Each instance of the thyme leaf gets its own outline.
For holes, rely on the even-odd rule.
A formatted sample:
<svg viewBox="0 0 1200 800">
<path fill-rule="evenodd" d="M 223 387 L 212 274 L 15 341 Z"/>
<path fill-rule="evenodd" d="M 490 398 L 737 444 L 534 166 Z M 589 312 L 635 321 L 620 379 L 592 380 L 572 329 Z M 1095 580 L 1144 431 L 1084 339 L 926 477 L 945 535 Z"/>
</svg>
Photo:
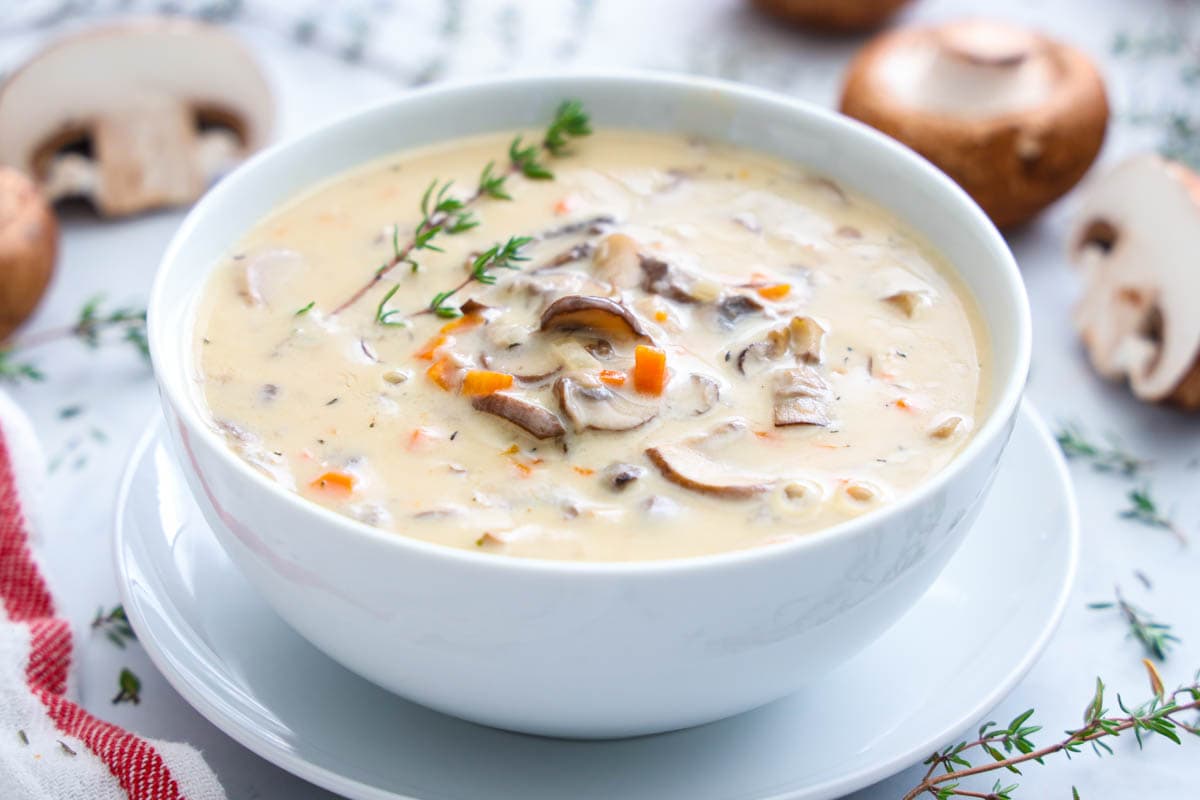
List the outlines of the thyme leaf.
<svg viewBox="0 0 1200 800">
<path fill-rule="evenodd" d="M 118 604 L 106 613 L 102 607 L 98 609 L 90 627 L 94 631 L 102 631 L 107 639 L 120 649 L 124 649 L 127 641 L 134 641 L 137 637 L 129 622 L 122 605 Z"/>
<path fill-rule="evenodd" d="M 402 327 L 407 326 L 407 321 L 403 318 L 403 314 L 398 310 L 386 308 L 387 304 L 399 290 L 401 285 L 397 282 L 383 297 L 376 309 L 375 321 L 380 324 L 386 326 Z M 400 319 L 393 319 L 399 315 Z"/>
<path fill-rule="evenodd" d="M 24 352 L 42 345 L 73 338 L 90 349 L 97 349 L 106 342 L 108 333 L 116 334 L 116 340 L 128 343 L 145 360 L 149 361 L 149 347 L 146 335 L 146 310 L 132 307 L 119 307 L 107 312 L 102 306 L 103 296 L 97 295 L 87 301 L 72 324 L 35 333 L 25 337 L 14 345 L 0 350 L 0 379 L 15 383 L 25 380 L 42 381 L 46 376 L 37 366 L 22 357 Z"/>
<path fill-rule="evenodd" d="M 114 697 L 111 702 L 115 705 L 125 702 L 130 702 L 136 705 L 140 703 L 141 680 L 128 668 L 122 668 L 119 674 L 118 681 L 119 692 Z"/>
<path fill-rule="evenodd" d="M 1140 488 L 1131 489 L 1127 495 L 1130 506 L 1119 513 L 1121 517 L 1152 527 L 1168 530 L 1178 538 L 1182 543 L 1186 543 L 1186 537 L 1173 521 L 1160 510 L 1158 505 L 1151 495 L 1149 486 L 1145 485 Z"/>
<path fill-rule="evenodd" d="M 1078 423 L 1067 423 L 1062 425 L 1056 435 L 1056 439 L 1063 454 L 1069 459 L 1076 459 L 1090 463 L 1093 469 L 1099 472 L 1113 472 L 1128 477 L 1136 476 L 1149 463 L 1145 460 L 1137 457 L 1122 449 L 1115 436 L 1109 435 L 1106 445 L 1091 441 Z"/>
<path fill-rule="evenodd" d="M 1181 640 L 1171 633 L 1171 626 L 1155 620 L 1150 613 L 1126 601 L 1118 587 L 1115 591 L 1115 597 L 1113 601 L 1090 603 L 1087 607 L 1092 610 L 1100 610 L 1117 609 L 1129 627 L 1129 635 L 1139 641 L 1149 656 L 1165 662 L 1171 645 Z"/>
</svg>

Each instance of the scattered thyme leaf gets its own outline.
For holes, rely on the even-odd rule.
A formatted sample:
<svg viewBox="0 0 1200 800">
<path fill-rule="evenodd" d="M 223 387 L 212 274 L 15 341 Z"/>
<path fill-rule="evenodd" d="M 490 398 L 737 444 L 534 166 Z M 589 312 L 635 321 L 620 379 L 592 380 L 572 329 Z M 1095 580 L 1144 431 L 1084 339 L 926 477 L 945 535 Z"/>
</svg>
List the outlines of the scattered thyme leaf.
<svg viewBox="0 0 1200 800">
<path fill-rule="evenodd" d="M 29 741 L 28 737 L 26 733 L 23 729 L 18 729 L 17 734 L 18 738 L 22 744 L 22 745 L 27 746 L 29 745 Z"/>
<path fill-rule="evenodd" d="M 387 309 L 386 305 L 399 290 L 401 285 L 397 283 L 385 294 L 378 305 L 375 317 L 375 321 L 380 324 L 386 326 L 403 327 L 407 325 L 407 322 L 400 311 L 393 309 Z M 400 319 L 393 319 L 398 316 Z"/>
<path fill-rule="evenodd" d="M 59 419 L 65 420 L 74 418 L 83 413 L 83 407 L 79 405 L 63 406 L 58 412 Z"/>
<path fill-rule="evenodd" d="M 315 307 L 315 300 L 308 303 L 308 304 L 297 310 L 293 315 L 299 317 L 305 315 Z"/>
<path fill-rule="evenodd" d="M 1186 543 L 1186 539 L 1181 531 L 1170 518 L 1160 511 L 1157 503 L 1150 494 L 1149 485 L 1145 485 L 1140 488 L 1131 489 L 1127 495 L 1130 506 L 1119 513 L 1121 517 L 1149 526 L 1167 530 L 1174 534 L 1182 543 Z"/>
<path fill-rule="evenodd" d="M 107 639 L 119 648 L 124 649 L 127 641 L 134 641 L 137 637 L 129 622 L 122 605 L 118 604 L 106 613 L 103 607 L 99 608 L 91 624 L 91 630 L 101 630 Z"/>
<path fill-rule="evenodd" d="M 77 756 L 77 752 L 69 746 L 61 739 L 56 739 L 57 742 L 63 752 L 67 755 L 72 757 Z"/>
<path fill-rule="evenodd" d="M 1114 472 L 1130 478 L 1135 475 L 1148 464 L 1146 460 L 1136 457 L 1122 449 L 1114 436 L 1109 435 L 1107 444 L 1099 444 L 1089 440 L 1079 423 L 1065 423 L 1056 434 L 1056 439 L 1064 455 L 1069 459 L 1076 459 L 1089 462 L 1097 472 Z"/>
<path fill-rule="evenodd" d="M 132 671 L 127 668 L 123 668 L 119 674 L 118 682 L 119 692 L 112 700 L 113 705 L 125 702 L 130 702 L 136 705 L 140 703 L 140 696 L 141 684 L 140 680 Z"/>
<path fill-rule="evenodd" d="M 1140 643 L 1148 655 L 1160 661 L 1165 661 L 1173 644 L 1181 640 L 1171 632 L 1171 626 L 1155 620 L 1150 613 L 1128 602 L 1117 587 L 1114 601 L 1099 602 L 1088 604 L 1089 610 L 1104 610 L 1117 609 L 1128 625 L 1129 635 Z"/>
</svg>

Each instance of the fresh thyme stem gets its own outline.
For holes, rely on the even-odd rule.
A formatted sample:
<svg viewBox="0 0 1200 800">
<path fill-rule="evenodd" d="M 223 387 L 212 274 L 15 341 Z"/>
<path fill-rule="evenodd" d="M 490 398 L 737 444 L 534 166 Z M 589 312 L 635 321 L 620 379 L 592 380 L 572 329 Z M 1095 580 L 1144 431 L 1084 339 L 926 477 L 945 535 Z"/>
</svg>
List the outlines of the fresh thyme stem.
<svg viewBox="0 0 1200 800">
<path fill-rule="evenodd" d="M 146 310 L 131 308 L 118 308 L 110 312 L 102 312 L 100 306 L 102 298 L 98 296 L 88 301 L 82 308 L 76 321 L 71 325 L 51 328 L 25 336 L 11 346 L 0 350 L 0 378 L 14 382 L 24 379 L 39 381 L 45 377 L 41 370 L 32 363 L 17 360 L 17 354 L 58 341 L 75 338 L 90 348 L 100 347 L 102 334 L 110 330 L 120 330 L 123 334 L 121 338 L 135 348 L 143 358 L 149 359 L 149 349 L 146 334 Z"/>
<path fill-rule="evenodd" d="M 1156 621 L 1149 612 L 1128 603 L 1118 586 L 1115 590 L 1115 601 L 1092 603 L 1087 606 L 1092 610 L 1117 609 L 1129 627 L 1129 634 L 1140 642 L 1148 655 L 1161 661 L 1165 661 L 1172 643 L 1179 642 L 1179 638 L 1170 632 L 1172 626 Z"/>
<path fill-rule="evenodd" d="M 422 218 L 415 228 L 411 237 L 402 245 L 399 240 L 399 225 L 392 229 L 392 256 L 375 270 L 371 278 L 332 311 L 333 316 L 343 312 L 364 297 L 398 266 L 406 263 L 417 269 L 414 253 L 422 250 L 441 251 L 433 242 L 439 234 L 454 235 L 478 226 L 479 222 L 472 209 L 482 199 L 512 200 L 505 183 L 509 177 L 519 174 L 533 180 L 551 180 L 555 175 L 541 160 L 541 155 L 560 156 L 566 154 L 570 139 L 591 134 L 590 121 L 579 101 L 568 100 L 561 103 L 539 144 L 523 145 L 522 137 L 518 136 L 510 143 L 507 166 L 495 173 L 494 161 L 487 164 L 481 172 L 476 189 L 463 200 L 448 195 L 453 182 L 440 184 L 436 178 L 426 190 L 421 202 Z"/>
<path fill-rule="evenodd" d="M 1091 744 L 1096 753 L 1113 751 L 1102 740 L 1132 729 L 1140 747 L 1143 742 L 1143 734 L 1159 735 L 1181 745 L 1180 731 L 1200 736 L 1200 725 L 1179 720 L 1178 715 L 1200 709 L 1200 672 L 1192 682 L 1168 694 L 1164 691 L 1161 678 L 1151 662 L 1144 661 L 1154 695 L 1152 699 L 1133 709 L 1128 708 L 1118 695 L 1117 702 L 1125 716 L 1111 717 L 1104 707 L 1105 685 L 1097 678 L 1095 692 L 1085 711 L 1084 727 L 1067 731 L 1064 739 L 1043 748 L 1035 748 L 1029 737 L 1041 730 L 1040 726 L 1025 724 L 1033 714 L 1032 708 L 1018 716 L 1004 729 L 994 729 L 996 724 L 990 721 L 981 727 L 975 740 L 959 744 L 934 753 L 924 762 L 930 766 L 921 781 L 904 796 L 902 800 L 912 800 L 924 794 L 942 800 L 957 797 L 973 797 L 991 800 L 1010 800 L 1018 785 L 1002 786 L 998 780 L 988 793 L 960 788 L 960 782 L 967 777 L 1000 770 L 1021 774 L 1017 766 L 1029 762 L 1043 763 L 1046 757 L 1062 751 L 1068 756 L 1080 752 L 1082 744 Z M 976 749 L 984 751 L 993 761 L 973 766 L 964 754 Z M 939 767 L 945 770 L 944 774 L 934 775 Z M 1179 703 L 1181 696 L 1188 702 Z"/>
</svg>

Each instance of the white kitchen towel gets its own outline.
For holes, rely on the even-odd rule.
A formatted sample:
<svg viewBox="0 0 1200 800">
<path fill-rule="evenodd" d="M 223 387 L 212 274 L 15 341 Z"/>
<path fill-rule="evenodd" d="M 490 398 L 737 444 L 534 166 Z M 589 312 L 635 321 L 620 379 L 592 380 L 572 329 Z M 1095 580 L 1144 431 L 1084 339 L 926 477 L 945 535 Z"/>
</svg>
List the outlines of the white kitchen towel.
<svg viewBox="0 0 1200 800">
<path fill-rule="evenodd" d="M 45 482 L 44 460 L 29 421 L 5 393 L 0 392 L 0 797 L 4 800 L 225 800 L 226 795 L 198 752 L 185 745 L 146 740 L 97 718 L 68 699 L 73 635 L 66 620 L 56 617 L 52 595 L 33 555 L 37 494 Z"/>
</svg>

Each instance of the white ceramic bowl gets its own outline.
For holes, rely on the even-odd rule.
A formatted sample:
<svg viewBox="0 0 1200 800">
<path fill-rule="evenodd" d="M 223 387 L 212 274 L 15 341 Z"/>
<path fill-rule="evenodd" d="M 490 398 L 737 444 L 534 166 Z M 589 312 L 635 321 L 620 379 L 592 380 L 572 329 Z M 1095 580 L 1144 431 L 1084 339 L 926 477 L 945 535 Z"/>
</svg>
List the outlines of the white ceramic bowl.
<svg viewBox="0 0 1200 800">
<path fill-rule="evenodd" d="M 150 302 L 150 343 L 171 439 L 199 504 L 231 559 L 285 620 L 319 648 L 355 672 L 420 704 L 489 725 L 555 736 L 608 737 L 658 732 L 716 720 L 780 698 L 850 657 L 901 616 L 932 583 L 971 525 L 1008 439 L 1028 369 L 1031 336 L 1027 299 L 1012 255 L 985 216 L 948 178 L 906 148 L 847 118 L 790 99 L 732 84 L 654 75 L 513 78 L 415 91 L 263 152 L 220 183 L 190 213 L 164 256 Z M 363 162 L 411 146 L 487 131 L 540 126 L 566 96 L 583 100 L 597 126 L 684 132 L 742 145 L 805 164 L 878 201 L 919 230 L 956 265 L 982 305 L 992 340 L 990 406 L 973 439 L 949 466 L 913 493 L 886 508 L 790 543 L 706 557 L 637 563 L 572 563 L 505 558 L 434 545 L 367 527 L 285 491 L 235 456 L 206 422 L 192 351 L 194 301 L 211 267 L 255 221 L 303 188 Z"/>
</svg>

